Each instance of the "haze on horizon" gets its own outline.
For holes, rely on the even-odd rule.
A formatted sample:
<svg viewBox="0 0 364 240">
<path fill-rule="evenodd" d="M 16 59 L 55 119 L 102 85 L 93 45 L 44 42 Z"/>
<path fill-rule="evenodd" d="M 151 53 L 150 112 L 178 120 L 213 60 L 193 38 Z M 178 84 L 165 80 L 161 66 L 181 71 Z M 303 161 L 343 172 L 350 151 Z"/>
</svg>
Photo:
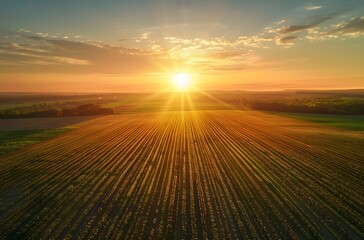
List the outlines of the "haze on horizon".
<svg viewBox="0 0 364 240">
<path fill-rule="evenodd" d="M 172 76 L 178 73 L 188 73 L 196 86 L 201 89 L 242 90 L 260 90 L 364 88 L 363 58 L 364 54 L 364 2 L 360 0 L 316 0 L 308 1 L 294 0 L 260 1 L 246 0 L 242 1 L 236 0 L 221 1 L 217 0 L 168 0 L 149 1 L 145 0 L 105 1 L 88 0 L 76 1 L 67 0 L 63 1 L 18 1 L 2 0 L 0 11 L 0 92 L 7 92 L 132 92 L 159 91 L 169 86 Z"/>
</svg>

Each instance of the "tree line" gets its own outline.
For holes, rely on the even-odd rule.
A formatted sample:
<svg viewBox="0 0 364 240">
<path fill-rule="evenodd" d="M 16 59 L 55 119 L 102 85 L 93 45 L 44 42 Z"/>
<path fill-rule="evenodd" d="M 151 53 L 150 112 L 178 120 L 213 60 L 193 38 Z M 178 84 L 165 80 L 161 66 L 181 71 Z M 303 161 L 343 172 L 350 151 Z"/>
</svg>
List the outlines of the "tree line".
<svg viewBox="0 0 364 240">
<path fill-rule="evenodd" d="M 0 118 L 26 118 L 49 117 L 60 117 L 77 116 L 100 115 L 106 115 L 114 113 L 113 109 L 109 108 L 104 108 L 99 105 L 95 103 L 86 103 L 88 104 L 83 104 L 74 108 L 64 108 L 66 109 L 58 108 L 52 108 L 44 110 L 33 110 L 29 112 L 23 112 L 16 109 L 10 109 L 0 110 Z"/>
<path fill-rule="evenodd" d="M 286 101 L 278 100 L 245 100 L 236 101 L 236 103 L 245 108 L 256 110 L 272 111 L 289 112 L 307 113 L 328 114 L 364 114 L 364 98 L 336 98 L 332 99 L 324 99 L 302 100 L 284 100 Z"/>
</svg>

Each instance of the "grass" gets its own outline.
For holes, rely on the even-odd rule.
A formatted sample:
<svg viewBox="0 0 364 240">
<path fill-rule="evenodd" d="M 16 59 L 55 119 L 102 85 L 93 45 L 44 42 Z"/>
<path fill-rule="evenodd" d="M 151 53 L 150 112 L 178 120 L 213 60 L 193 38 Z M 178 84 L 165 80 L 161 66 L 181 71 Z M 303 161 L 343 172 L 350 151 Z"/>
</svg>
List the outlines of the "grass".
<svg viewBox="0 0 364 240">
<path fill-rule="evenodd" d="M 72 130 L 72 128 L 58 128 L 60 129 L 38 130 L 34 130 L 12 131 L 6 131 L 0 132 L 0 156 L 5 154 L 27 146 L 43 141 L 51 138 L 65 133 Z"/>
<path fill-rule="evenodd" d="M 294 113 L 271 112 L 270 112 L 269 113 L 285 117 L 292 118 L 305 121 L 312 122 L 333 127 L 339 128 L 356 131 L 364 131 L 364 116 L 362 115 L 340 115 L 320 114 L 316 114 Z"/>
</svg>

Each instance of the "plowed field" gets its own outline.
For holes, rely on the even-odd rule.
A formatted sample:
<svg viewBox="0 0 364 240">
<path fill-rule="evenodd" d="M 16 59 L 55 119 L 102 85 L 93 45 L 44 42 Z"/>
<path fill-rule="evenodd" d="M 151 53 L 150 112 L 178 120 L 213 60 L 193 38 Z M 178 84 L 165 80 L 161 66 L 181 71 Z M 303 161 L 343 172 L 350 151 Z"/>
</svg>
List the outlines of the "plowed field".
<svg viewBox="0 0 364 240">
<path fill-rule="evenodd" d="M 212 239 L 239 238 L 288 238 L 321 239 L 345 238 L 364 239 L 364 133 L 340 130 L 257 112 L 243 111 L 177 111 L 173 112 L 117 115 L 99 118 L 76 130 L 46 141 L 0 157 L 0 238 L 42 239 L 67 238 L 133 239 L 138 238 L 208 238 Z"/>
</svg>

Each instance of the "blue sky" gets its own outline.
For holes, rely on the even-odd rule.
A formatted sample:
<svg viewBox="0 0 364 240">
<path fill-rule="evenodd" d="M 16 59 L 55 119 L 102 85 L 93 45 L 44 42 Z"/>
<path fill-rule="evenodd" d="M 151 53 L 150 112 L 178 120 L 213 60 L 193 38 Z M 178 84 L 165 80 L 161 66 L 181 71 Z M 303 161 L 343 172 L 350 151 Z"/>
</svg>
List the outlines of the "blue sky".
<svg viewBox="0 0 364 240">
<path fill-rule="evenodd" d="M 288 18 L 291 22 L 304 21 L 311 16 L 333 12 L 346 8 L 353 8 L 350 14 L 354 16 L 364 11 L 364 4 L 362 0 L 334 1 L 304 1 L 298 0 L 258 1 L 249 0 L 245 1 L 229 1 L 204 0 L 194 1 L 188 0 L 184 1 L 180 0 L 167 1 L 155 0 L 144 1 L 139 0 L 109 1 L 84 0 L 78 1 L 65 0 L 61 1 L 45 1 L 41 0 L 27 1 L 7 1 L 1 0 L 0 21 L 2 31 L 19 29 L 23 28 L 38 31 L 58 33 L 66 35 L 77 34 L 112 42 L 122 37 L 131 37 L 132 34 L 147 28 L 158 27 L 167 25 L 190 24 L 221 24 L 225 29 L 216 28 L 209 34 L 214 35 L 224 34 L 232 36 L 251 34 L 256 34 L 265 27 L 277 21 Z M 309 6 L 322 6 L 316 11 L 302 13 L 302 10 Z M 208 29 L 198 29 L 202 31 Z"/>
</svg>

